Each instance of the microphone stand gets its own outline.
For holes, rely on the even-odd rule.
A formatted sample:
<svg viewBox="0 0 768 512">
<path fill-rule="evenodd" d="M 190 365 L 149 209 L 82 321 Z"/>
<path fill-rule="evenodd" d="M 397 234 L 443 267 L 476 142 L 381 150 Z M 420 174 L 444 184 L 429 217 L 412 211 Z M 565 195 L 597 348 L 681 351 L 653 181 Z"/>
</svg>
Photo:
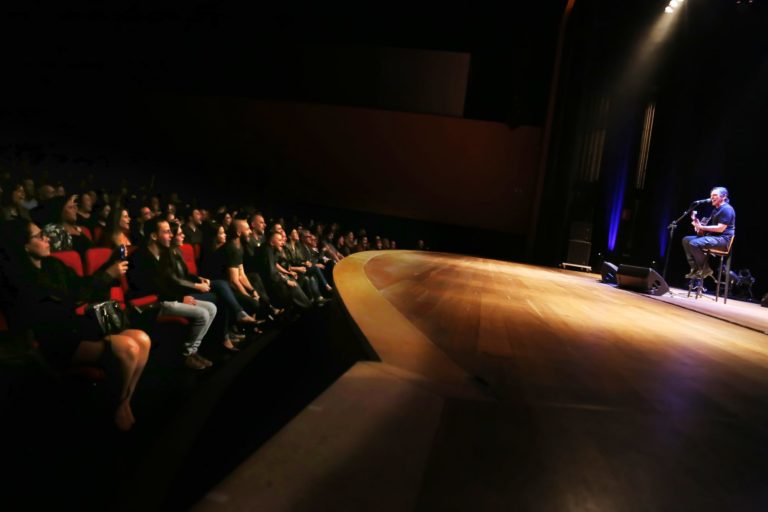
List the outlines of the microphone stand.
<svg viewBox="0 0 768 512">
<path fill-rule="evenodd" d="M 677 224 L 690 214 L 697 205 L 695 200 L 682 215 L 678 218 L 670 223 L 667 227 L 669 230 L 669 241 L 668 246 L 665 257 L 665 261 L 662 276 L 665 281 L 667 280 L 667 270 L 669 262 L 669 256 L 672 249 L 672 243 L 675 229 L 677 228 Z"/>
</svg>

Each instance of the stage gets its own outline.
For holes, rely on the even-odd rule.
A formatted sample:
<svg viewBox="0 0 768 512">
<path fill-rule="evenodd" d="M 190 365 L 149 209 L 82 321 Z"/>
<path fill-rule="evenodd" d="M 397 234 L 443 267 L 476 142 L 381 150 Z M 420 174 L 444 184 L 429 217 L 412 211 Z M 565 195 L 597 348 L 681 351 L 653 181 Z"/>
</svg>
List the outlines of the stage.
<svg viewBox="0 0 768 512">
<path fill-rule="evenodd" d="M 353 326 L 367 345 L 372 361 L 358 363 L 201 501 L 197 510 L 759 510 L 768 506 L 768 341 L 768 309 L 752 304 L 689 298 L 680 289 L 665 297 L 652 297 L 601 283 L 598 275 L 438 253 L 387 251 L 359 253 L 344 259 L 335 270 L 337 290 Z"/>
</svg>

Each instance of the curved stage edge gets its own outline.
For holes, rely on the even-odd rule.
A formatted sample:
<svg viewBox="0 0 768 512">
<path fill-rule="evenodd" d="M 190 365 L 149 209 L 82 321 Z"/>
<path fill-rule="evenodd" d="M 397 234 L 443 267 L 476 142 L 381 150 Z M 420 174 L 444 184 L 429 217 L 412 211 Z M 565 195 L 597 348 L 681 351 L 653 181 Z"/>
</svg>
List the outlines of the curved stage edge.
<svg viewBox="0 0 768 512">
<path fill-rule="evenodd" d="M 356 254 L 343 260 L 335 270 L 336 287 L 347 313 L 381 361 L 358 362 L 196 505 L 197 510 L 259 509 L 268 510 L 678 510 L 750 510 L 764 507 L 764 482 L 768 480 L 768 337 L 723 315 L 728 322 L 673 303 L 683 299 L 663 300 L 599 283 L 597 275 L 454 255 L 408 251 L 383 251 Z M 768 311 L 750 311 L 760 323 Z"/>
</svg>

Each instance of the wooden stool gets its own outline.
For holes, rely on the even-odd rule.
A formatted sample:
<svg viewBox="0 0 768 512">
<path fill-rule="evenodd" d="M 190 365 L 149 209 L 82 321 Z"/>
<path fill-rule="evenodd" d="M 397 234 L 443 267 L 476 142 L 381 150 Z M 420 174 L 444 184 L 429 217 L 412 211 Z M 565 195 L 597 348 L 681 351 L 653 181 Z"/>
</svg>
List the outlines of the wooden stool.
<svg viewBox="0 0 768 512">
<path fill-rule="evenodd" d="M 724 300 L 724 304 L 727 303 L 730 281 L 730 271 L 732 255 L 732 247 L 735 236 L 730 239 L 727 249 L 719 249 L 713 248 L 704 250 L 705 253 L 719 258 L 718 275 L 716 282 L 716 303 L 719 299 L 721 286 L 725 288 L 723 296 Z M 725 265 L 725 280 L 723 283 L 723 263 L 726 256 Z"/>
</svg>

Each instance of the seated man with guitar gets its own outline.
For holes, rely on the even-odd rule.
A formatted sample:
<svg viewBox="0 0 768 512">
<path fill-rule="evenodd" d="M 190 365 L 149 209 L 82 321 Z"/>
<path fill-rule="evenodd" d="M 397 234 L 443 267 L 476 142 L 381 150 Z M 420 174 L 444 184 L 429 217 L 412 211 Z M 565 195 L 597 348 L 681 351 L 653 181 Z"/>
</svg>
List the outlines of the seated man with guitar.
<svg viewBox="0 0 768 512">
<path fill-rule="evenodd" d="M 704 252 L 705 249 L 727 249 L 730 241 L 735 233 L 735 211 L 729 203 L 729 197 L 727 189 L 723 187 L 715 187 L 711 190 L 710 199 L 713 209 L 709 218 L 705 218 L 700 221 L 696 216 L 695 210 L 692 216 L 693 220 L 692 224 L 697 235 L 684 237 L 682 242 L 686 257 L 691 269 L 690 273 L 686 274 L 686 279 L 702 279 L 712 275 L 713 271 L 707 263 L 707 256 Z"/>
</svg>

